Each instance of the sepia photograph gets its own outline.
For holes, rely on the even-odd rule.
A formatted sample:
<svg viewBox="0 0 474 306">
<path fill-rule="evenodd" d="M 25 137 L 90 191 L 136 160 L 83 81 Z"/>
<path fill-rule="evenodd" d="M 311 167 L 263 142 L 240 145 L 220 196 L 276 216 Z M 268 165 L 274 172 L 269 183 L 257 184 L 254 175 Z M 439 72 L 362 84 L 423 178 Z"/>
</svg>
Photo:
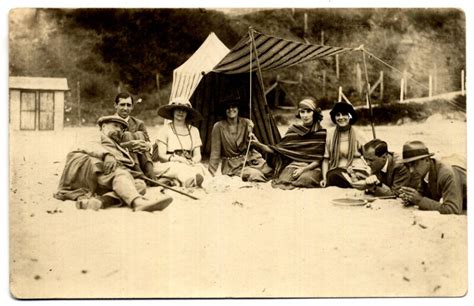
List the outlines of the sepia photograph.
<svg viewBox="0 0 474 306">
<path fill-rule="evenodd" d="M 412 298 L 443 297 L 463 299 L 468 293 L 467 163 L 467 15 L 463 9 L 452 6 L 424 8 L 368 7 L 294 7 L 288 1 L 286 7 L 121 8 L 61 7 L 12 7 L 8 12 L 8 216 L 8 282 L 11 300 L 71 299 L 332 298 Z"/>
</svg>

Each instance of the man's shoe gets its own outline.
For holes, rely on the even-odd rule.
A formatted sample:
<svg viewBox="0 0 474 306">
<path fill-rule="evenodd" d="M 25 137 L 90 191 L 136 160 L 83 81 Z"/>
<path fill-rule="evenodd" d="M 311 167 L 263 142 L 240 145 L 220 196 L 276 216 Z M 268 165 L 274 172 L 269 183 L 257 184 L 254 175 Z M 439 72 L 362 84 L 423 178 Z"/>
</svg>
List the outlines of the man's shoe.
<svg viewBox="0 0 474 306">
<path fill-rule="evenodd" d="M 78 199 L 76 202 L 76 208 L 79 209 L 92 209 L 96 211 L 102 208 L 103 206 L 103 202 L 98 199 L 93 197 L 91 198 L 86 198 Z"/>
<path fill-rule="evenodd" d="M 139 197 L 134 200 L 133 203 L 133 210 L 136 211 L 148 211 L 146 212 L 160 211 L 166 208 L 173 200 L 174 199 L 170 196 L 164 194 L 159 196 L 159 198 L 153 199 L 148 199 L 143 197 Z"/>
</svg>

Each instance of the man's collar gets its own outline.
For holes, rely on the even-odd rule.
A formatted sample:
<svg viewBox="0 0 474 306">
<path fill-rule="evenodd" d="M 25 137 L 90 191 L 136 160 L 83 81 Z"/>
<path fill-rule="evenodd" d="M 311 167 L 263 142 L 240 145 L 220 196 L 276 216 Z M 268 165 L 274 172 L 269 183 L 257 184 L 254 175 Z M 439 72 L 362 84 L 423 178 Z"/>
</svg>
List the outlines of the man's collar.
<svg viewBox="0 0 474 306">
<path fill-rule="evenodd" d="M 125 118 L 120 117 L 117 113 L 114 114 L 117 116 L 118 116 L 124 120 L 128 123 L 130 116 L 128 116 Z"/>
<path fill-rule="evenodd" d="M 388 169 L 389 157 L 388 159 L 387 157 L 386 162 L 384 166 L 381 170 L 381 172 L 386 173 Z"/>
<path fill-rule="evenodd" d="M 429 183 L 429 170 L 423 179 L 425 183 Z"/>
</svg>

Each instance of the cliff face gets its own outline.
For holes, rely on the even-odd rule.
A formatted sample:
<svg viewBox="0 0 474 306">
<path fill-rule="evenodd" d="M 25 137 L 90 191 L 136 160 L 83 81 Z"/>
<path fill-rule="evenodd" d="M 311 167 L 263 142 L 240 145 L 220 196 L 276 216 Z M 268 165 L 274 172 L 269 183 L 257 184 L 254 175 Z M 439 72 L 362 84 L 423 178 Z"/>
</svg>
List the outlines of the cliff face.
<svg viewBox="0 0 474 306">
<path fill-rule="evenodd" d="M 248 30 L 249 26 L 267 34 L 314 43 L 348 47 L 357 47 L 363 44 L 365 49 L 402 71 L 407 70 L 416 81 L 408 80 L 407 97 L 415 97 L 428 94 L 428 78 L 432 74 L 434 93 L 459 90 L 461 81 L 461 70 L 465 68 L 466 47 L 465 34 L 465 17 L 463 11 L 451 9 L 288 9 L 237 11 L 226 12 L 204 9 L 17 9 L 10 11 L 9 26 L 10 75 L 51 76 L 68 78 L 71 91 L 65 103 L 74 113 L 79 87 L 84 116 L 95 117 L 110 110 L 112 101 L 118 88 L 129 91 L 143 98 L 144 103 L 135 110 L 147 117 L 160 104 L 167 102 L 173 70 L 189 58 L 210 32 L 214 32 L 230 49 Z M 337 98 L 337 88 L 342 85 L 345 94 L 356 104 L 362 103 L 364 94 L 359 91 L 360 80 L 365 81 L 362 53 L 354 52 L 339 56 L 339 79 L 336 74 L 336 61 L 334 57 L 264 74 L 265 81 L 269 86 L 278 74 L 281 79 L 297 80 L 302 75 L 302 85 L 290 89 L 295 99 L 308 94 L 328 103 Z M 367 64 L 370 83 L 374 84 L 383 70 L 384 73 L 384 101 L 390 101 L 398 99 L 401 74 L 368 57 Z M 373 95 L 373 99 L 379 99 L 377 90 Z M 304 22 L 306 13 L 307 17 L 306 28 Z M 76 120 L 71 114 L 71 123 Z M 323 87 L 323 73 L 326 81 Z"/>
</svg>

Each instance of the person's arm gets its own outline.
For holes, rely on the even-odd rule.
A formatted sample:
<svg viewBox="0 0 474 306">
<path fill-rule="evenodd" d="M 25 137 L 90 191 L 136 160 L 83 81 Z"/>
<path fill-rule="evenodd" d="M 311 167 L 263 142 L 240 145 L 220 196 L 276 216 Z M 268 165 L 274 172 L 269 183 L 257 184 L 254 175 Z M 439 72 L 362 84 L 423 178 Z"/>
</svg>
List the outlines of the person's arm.
<svg viewBox="0 0 474 306">
<path fill-rule="evenodd" d="M 462 189 L 452 169 L 442 169 L 438 175 L 437 189 L 441 191 L 443 203 L 430 199 L 426 197 L 422 197 L 418 204 L 419 208 L 423 210 L 438 210 L 442 214 L 460 214 L 462 211 L 463 198 L 462 195 Z"/>
<path fill-rule="evenodd" d="M 151 143 L 150 138 L 145 125 L 143 121 L 140 120 L 138 126 L 137 130 L 143 133 L 144 137 L 146 142 Z"/>
<path fill-rule="evenodd" d="M 391 186 L 387 186 L 384 184 L 375 188 L 374 194 L 377 196 L 389 196 L 394 195 L 398 196 L 400 192 L 400 188 L 403 186 L 410 186 L 410 174 L 407 168 L 403 164 L 395 166 L 393 177 L 393 181 Z"/>
<path fill-rule="evenodd" d="M 192 160 L 194 163 L 198 163 L 200 162 L 202 158 L 201 153 L 201 147 L 199 146 L 200 147 L 195 147 L 193 150 L 192 155 L 193 153 Z"/>
<path fill-rule="evenodd" d="M 211 135 L 211 148 L 208 171 L 214 176 L 216 171 L 217 171 L 219 164 L 221 160 L 221 145 L 222 147 L 221 141 L 219 124 L 217 122 L 213 127 Z"/>
<path fill-rule="evenodd" d="M 274 150 L 267 145 L 260 143 L 254 134 L 251 134 L 251 141 L 252 145 L 258 148 L 266 153 L 273 154 L 274 152 Z"/>
<path fill-rule="evenodd" d="M 294 170 L 292 175 L 295 179 L 299 177 L 304 171 L 311 170 L 315 169 L 316 167 L 320 165 L 321 164 L 317 161 L 315 161 L 303 167 L 299 168 L 298 168 Z"/>
</svg>

